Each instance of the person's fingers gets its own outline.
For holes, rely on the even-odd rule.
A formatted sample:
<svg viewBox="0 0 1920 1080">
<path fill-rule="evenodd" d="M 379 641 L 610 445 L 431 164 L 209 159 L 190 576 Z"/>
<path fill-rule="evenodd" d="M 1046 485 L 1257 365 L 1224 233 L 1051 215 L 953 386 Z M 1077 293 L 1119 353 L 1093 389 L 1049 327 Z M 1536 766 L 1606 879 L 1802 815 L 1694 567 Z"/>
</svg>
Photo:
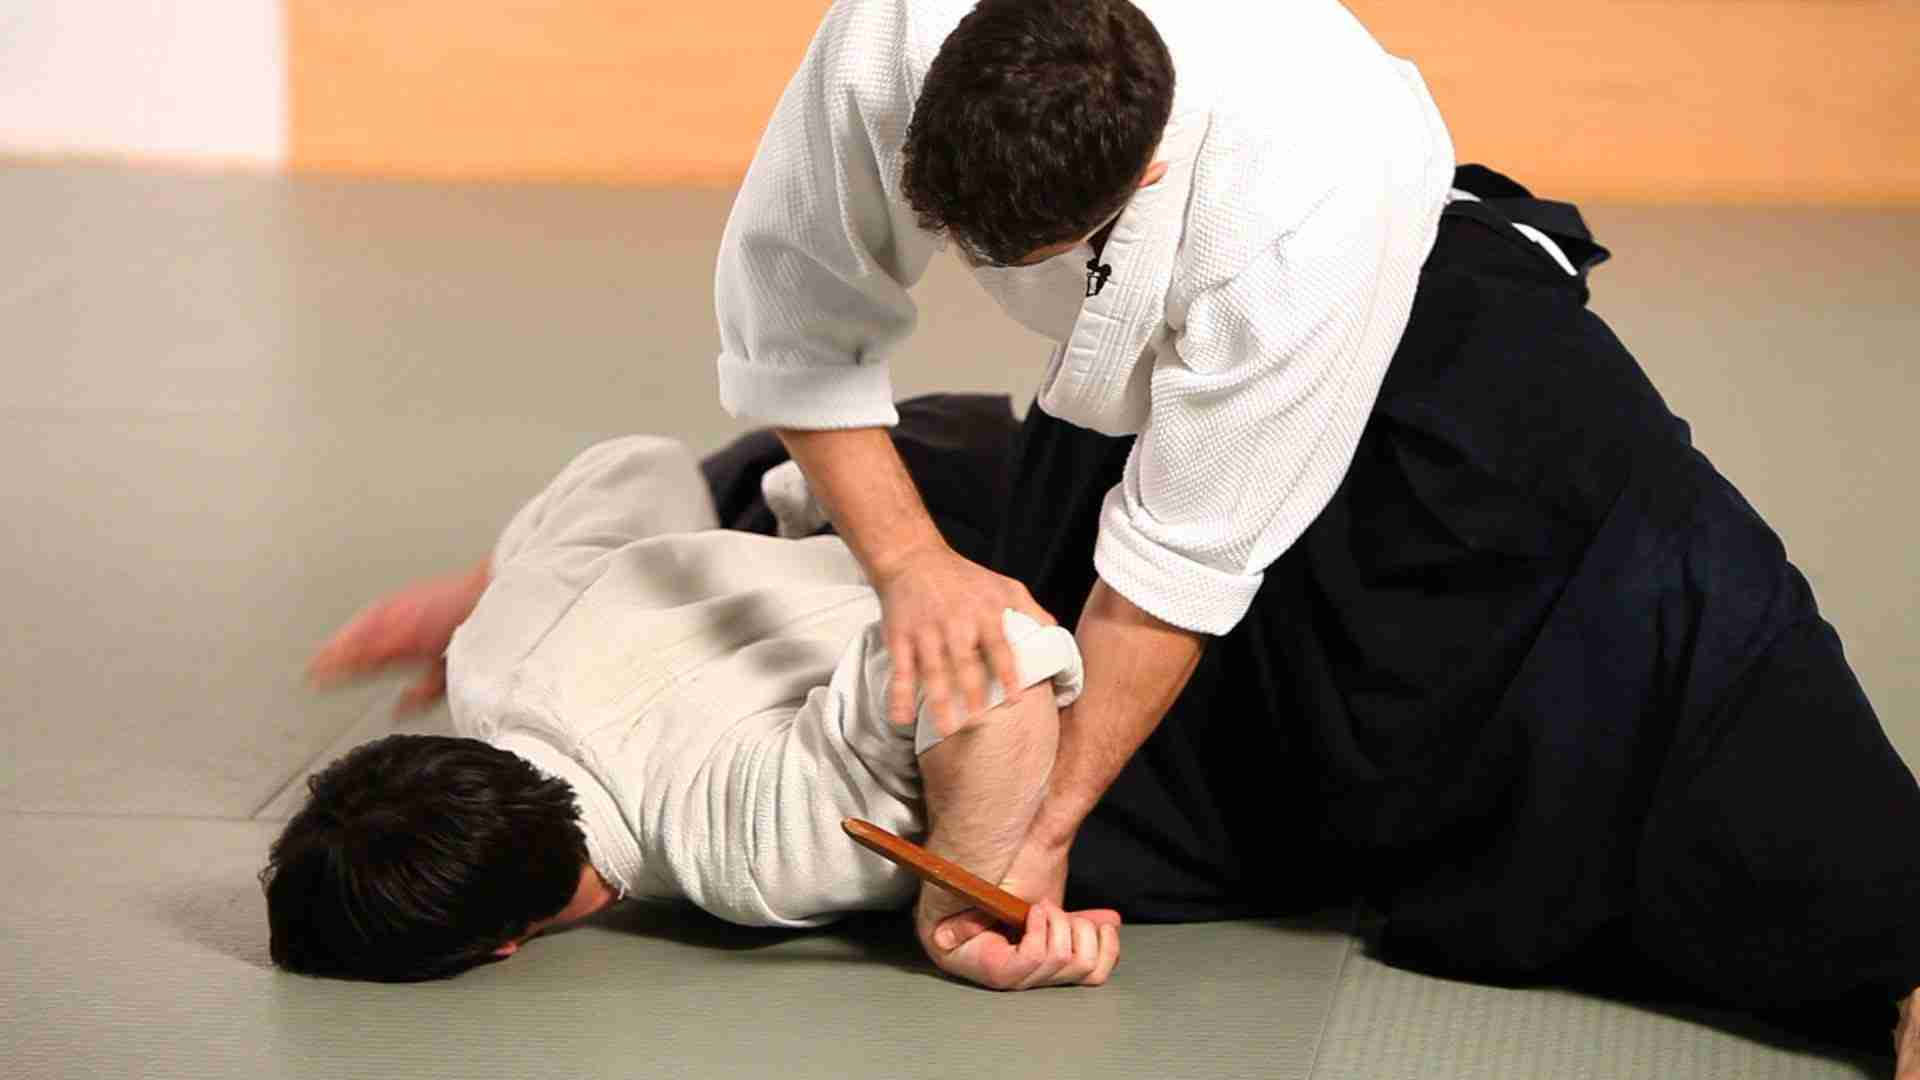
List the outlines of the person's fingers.
<svg viewBox="0 0 1920 1080">
<path fill-rule="evenodd" d="M 375 652 L 373 646 L 387 605 L 381 604 L 367 608 L 354 616 L 317 649 L 307 665 L 307 675 L 313 682 L 322 684 L 343 679 L 366 666 Z"/>
<path fill-rule="evenodd" d="M 980 661 L 981 633 L 979 628 L 967 622 L 954 622 L 946 628 L 945 642 L 947 653 L 965 704 L 965 711 L 962 722 L 978 715 L 986 709 L 987 680 Z"/>
<path fill-rule="evenodd" d="M 1096 925 L 1099 938 L 1099 958 L 1093 970 L 1082 981 L 1082 985 L 1093 986 L 1103 985 L 1110 977 L 1118 962 L 1120 950 L 1119 929 L 1117 925 L 1103 924 Z"/>
<path fill-rule="evenodd" d="M 1051 959 L 1058 961 L 1066 961 L 1072 957 L 1074 947 L 1073 922 L 1071 917 L 1056 905 L 1048 905 L 1049 910 L 1048 933 L 1048 952 Z"/>
<path fill-rule="evenodd" d="M 998 933 L 990 931 L 978 934 L 952 950 L 942 951 L 936 946 L 929 954 L 939 969 L 953 976 L 994 989 L 1007 989 L 1009 984 L 1006 971 L 1017 954 L 1017 948 Z"/>
<path fill-rule="evenodd" d="M 998 990 L 1022 989 L 1032 972 L 1044 961 L 1044 950 L 1035 950 L 1027 944 L 1029 938 L 1044 940 L 1044 928 L 1034 929 L 1036 915 L 1029 913 L 1029 931 L 1017 945 L 995 928 L 981 932 L 951 951 L 938 954 L 936 962 L 943 970 L 977 984 Z"/>
<path fill-rule="evenodd" d="M 1077 951 L 1079 947 L 1079 921 L 1056 905 L 1054 911 L 1056 918 L 1050 928 L 1049 957 L 1042 985 L 1070 985 L 1076 982 L 1091 969 L 1091 961 L 1085 965 L 1085 970 L 1081 970 Z M 1089 943 L 1098 942 L 1096 936 Z"/>
<path fill-rule="evenodd" d="M 981 934 L 996 928 L 998 924 L 993 917 L 978 909 L 969 909 L 947 918 L 937 925 L 933 934 L 934 944 L 945 951 L 952 951 Z"/>
<path fill-rule="evenodd" d="M 1068 916 L 1072 932 L 1072 949 L 1070 958 L 1055 975 L 1054 982 L 1064 985 L 1081 984 L 1097 966 L 1100 960 L 1101 928 L 1089 920 Z"/>
<path fill-rule="evenodd" d="M 916 660 L 927 705 L 931 708 L 942 733 L 951 733 L 959 724 L 953 715 L 953 703 L 950 698 L 952 683 L 943 640 L 937 630 L 927 629 L 916 640 Z"/>
<path fill-rule="evenodd" d="M 315 683 L 326 684 L 369 673 L 400 660 L 423 658 L 423 622 L 427 612 L 413 589 L 379 601 L 362 610 L 320 647 L 308 665 L 308 675 Z"/>
<path fill-rule="evenodd" d="M 1049 923 L 1046 904 L 1042 903 L 1030 904 L 1027 921 L 1019 945 L 1020 952 L 1037 960 L 1044 959 L 1047 949 Z"/>
<path fill-rule="evenodd" d="M 319 686 L 371 674 L 397 664 L 413 662 L 430 663 L 440 660 L 456 628 L 473 612 L 490 581 L 490 567 L 485 561 L 469 570 L 415 582 L 363 608 L 315 650 L 307 665 L 307 678 Z"/>
<path fill-rule="evenodd" d="M 888 717 L 893 726 L 902 728 L 911 726 L 915 720 L 914 698 L 917 671 L 910 639 L 903 633 L 893 633 L 889 635 L 888 649 L 894 665 L 888 691 Z"/>
<path fill-rule="evenodd" d="M 992 665 L 995 680 L 1000 684 L 1008 701 L 1019 699 L 1024 689 L 1020 679 L 1012 649 L 1006 638 L 1003 622 L 996 617 L 989 632 L 983 635 L 981 641 Z"/>
<path fill-rule="evenodd" d="M 1033 951 L 1034 965 L 1021 981 L 1019 989 L 1051 985 L 1058 981 L 1059 973 L 1073 961 L 1073 929 L 1071 919 L 1057 906 L 1041 903 L 1032 906 L 1043 911 L 1044 925 L 1041 944 Z M 1023 941 L 1022 952 L 1027 952 L 1027 942 Z"/>
<path fill-rule="evenodd" d="M 1088 909 L 1070 913 L 1077 917 L 1089 920 L 1098 925 L 1109 925 L 1117 927 L 1123 925 L 1123 919 L 1117 911 L 1110 909 Z"/>
<path fill-rule="evenodd" d="M 1896 1057 L 1895 1080 L 1915 1080 L 1920 1077 L 1920 1040 L 1916 1039 L 1914 1005 L 1916 997 L 1920 997 L 1920 989 L 1899 1001 L 1898 1019 L 1893 1032 L 1893 1038 Z"/>
<path fill-rule="evenodd" d="M 397 701 L 393 710 L 394 716 L 399 717 L 420 711 L 431 706 L 444 695 L 447 684 L 447 668 L 444 660 L 430 665 Z"/>
<path fill-rule="evenodd" d="M 1032 618 L 1043 626 L 1059 625 L 1056 619 L 1034 599 L 1025 585 L 1013 579 L 1006 579 L 1012 583 L 1012 592 L 1006 605 Z"/>
</svg>

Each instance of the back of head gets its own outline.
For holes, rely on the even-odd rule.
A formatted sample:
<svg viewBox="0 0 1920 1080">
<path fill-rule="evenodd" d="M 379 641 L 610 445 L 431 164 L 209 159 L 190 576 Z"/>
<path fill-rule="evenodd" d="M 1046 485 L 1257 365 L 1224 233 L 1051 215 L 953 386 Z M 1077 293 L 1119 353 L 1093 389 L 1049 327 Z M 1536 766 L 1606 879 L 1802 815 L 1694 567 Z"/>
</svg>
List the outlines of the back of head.
<svg viewBox="0 0 1920 1080">
<path fill-rule="evenodd" d="M 564 782 L 546 777 L 522 759 L 478 740 L 433 736 L 395 735 L 355 748 L 309 781 L 310 798 L 275 842 L 261 880 L 267 897 L 273 962 L 299 973 L 387 981 L 412 981 L 450 976 L 489 960 L 497 947 L 524 934 L 530 923 L 557 914 L 571 900 L 587 857 L 572 791 Z"/>
<path fill-rule="evenodd" d="M 1148 165 L 1171 113 L 1174 79 L 1171 57 L 1150 20 L 1127 0 L 983 0 L 949 35 L 930 66 L 907 133 L 902 187 L 923 228 L 945 232 L 978 260 L 1010 265 L 1033 251 L 1089 234 L 1123 205 Z"/>
</svg>

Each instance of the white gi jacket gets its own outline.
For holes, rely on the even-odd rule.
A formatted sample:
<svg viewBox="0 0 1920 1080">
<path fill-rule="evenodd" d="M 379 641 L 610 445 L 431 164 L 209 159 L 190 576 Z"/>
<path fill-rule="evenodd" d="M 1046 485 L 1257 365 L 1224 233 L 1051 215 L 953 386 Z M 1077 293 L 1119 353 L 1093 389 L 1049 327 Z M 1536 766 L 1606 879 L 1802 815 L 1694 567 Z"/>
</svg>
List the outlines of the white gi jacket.
<svg viewBox="0 0 1920 1080">
<path fill-rule="evenodd" d="M 1018 276 L 1046 296 L 1021 298 L 1022 321 L 1060 341 L 1047 363 L 1038 403 L 1051 414 L 1102 433 L 1139 435 L 1121 481 L 1105 501 L 1094 563 L 1102 578 L 1145 611 L 1190 630 L 1221 634 L 1242 618 L 1266 570 L 1326 505 L 1344 474 L 1406 320 L 1453 179 L 1453 144 L 1416 69 L 1386 54 L 1336 0 L 1137 0 L 1167 43 L 1177 72 L 1173 114 L 1157 157 L 1171 166 L 1162 181 L 1137 193 L 1118 220 L 1100 258 L 1113 272 L 1098 296 L 1084 298 L 1085 245 L 1053 271 Z M 830 10 L 776 110 L 741 189 L 723 239 L 716 276 L 721 400 L 729 412 L 779 426 L 819 430 L 895 423 L 887 362 L 916 321 L 909 292 L 943 241 L 919 229 L 900 192 L 903 136 L 929 64 L 970 0 L 840 0 Z"/>
<path fill-rule="evenodd" d="M 840 830 L 841 818 L 855 815 L 912 838 L 926 830 L 917 755 L 940 739 L 924 711 L 917 730 L 894 729 L 885 714 L 891 664 L 879 627 L 880 607 L 850 551 L 834 536 L 792 540 L 719 530 L 710 496 L 690 453 L 673 440 L 640 436 L 605 442 L 583 453 L 513 518 L 493 552 L 491 584 L 448 648 L 448 696 L 456 732 L 508 750 L 573 787 L 592 863 L 622 896 L 688 900 L 723 918 L 748 925 L 814 926 L 847 911 L 902 906 L 918 888 L 912 876 L 852 843 Z M 1078 695 L 1083 668 L 1071 634 L 1008 611 L 1006 629 L 1024 685 L 1050 680 L 1062 705 Z"/>
</svg>

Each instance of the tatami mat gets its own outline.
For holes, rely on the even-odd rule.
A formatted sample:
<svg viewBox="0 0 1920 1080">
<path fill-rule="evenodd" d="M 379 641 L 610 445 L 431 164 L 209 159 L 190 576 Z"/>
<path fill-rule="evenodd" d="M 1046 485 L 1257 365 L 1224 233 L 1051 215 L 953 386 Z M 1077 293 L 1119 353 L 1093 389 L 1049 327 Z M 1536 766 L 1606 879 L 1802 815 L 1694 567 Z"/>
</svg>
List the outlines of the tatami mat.
<svg viewBox="0 0 1920 1080">
<path fill-rule="evenodd" d="M 395 714 L 394 705 L 407 681 L 397 677 L 383 680 L 385 692 L 373 695 L 357 720 L 338 735 L 294 776 L 253 816 L 261 821 L 284 821 L 299 810 L 307 796 L 307 778 L 354 747 L 388 735 L 399 734 L 453 735 L 450 716 L 444 702 L 432 708 L 403 716 Z"/>
<path fill-rule="evenodd" d="M 0 895 L 0 983 L 8 1077 L 381 1077 L 514 1078 L 627 1076 L 936 1077 L 1306 1077 L 1348 938 L 1339 925 L 1276 927 L 1257 923 L 1137 928 L 1126 937 L 1124 966 L 1141 974 L 1101 988 L 1002 995 L 947 982 L 920 961 L 903 920 L 879 916 L 813 935 L 743 930 L 688 910 L 637 906 L 615 910 L 596 924 L 535 941 L 515 957 L 448 982 L 410 986 L 354 984 L 281 975 L 268 968 L 255 873 L 272 824 L 0 814 L 0 852 L 12 867 L 32 867 Z"/>
<path fill-rule="evenodd" d="M 1555 989 L 1509 989 L 1429 978 L 1384 965 L 1357 946 L 1346 965 L 1323 1038 L 1313 1080 L 1426 1080 L 1437 1077 L 1491 1080 L 1668 1080 L 1679 1077 L 1719 1080 L 1853 1080 L 1880 1075 L 1885 1066 L 1870 1060 L 1851 1060 L 1833 1048 L 1813 1046 L 1738 1016 L 1703 1013 L 1679 1015 Z"/>
<path fill-rule="evenodd" d="M 310 648 L 383 590 L 478 558 L 510 511 L 585 444 L 631 430 L 671 434 L 705 450 L 738 429 L 714 400 L 711 262 L 730 195 L 595 188 L 443 186 L 0 165 L 0 462 L 0 599 L 0 854 L 13 877 L 0 896 L 0 1074 L 50 1080 L 98 1076 L 1095 1076 L 1106 1077 L 1857 1076 L 1854 1065 L 1752 1029 L 1561 993 L 1454 985 L 1380 967 L 1332 925 L 1128 927 L 1121 972 L 1102 990 L 994 996 L 936 979 L 892 919 L 819 935 L 761 935 L 686 914 L 637 907 L 443 986 L 374 988 L 285 977 L 265 967 L 265 919 L 254 876 L 305 775 L 356 743 L 393 730 L 444 730 L 444 711 L 396 724 L 387 714 L 398 680 L 315 695 L 299 679 Z M 1589 215 L 1618 258 L 1596 276 L 1596 302 L 1721 465 L 1782 530 L 1842 635 L 1897 744 L 1920 761 L 1920 591 L 1912 561 L 1911 463 L 1920 457 L 1910 353 L 1920 334 L 1920 213 L 1595 208 Z M 994 310 L 952 260 L 938 260 L 919 293 L 925 328 L 894 366 L 899 394 L 958 388 L 1031 395 L 1046 349 Z"/>
</svg>

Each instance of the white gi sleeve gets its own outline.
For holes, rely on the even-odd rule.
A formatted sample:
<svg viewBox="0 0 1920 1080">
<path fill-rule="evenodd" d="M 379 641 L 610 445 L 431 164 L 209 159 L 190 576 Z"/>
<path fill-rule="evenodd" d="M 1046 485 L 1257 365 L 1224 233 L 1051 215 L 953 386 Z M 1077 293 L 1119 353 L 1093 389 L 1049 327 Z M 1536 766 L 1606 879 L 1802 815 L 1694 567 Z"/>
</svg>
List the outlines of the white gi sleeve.
<svg viewBox="0 0 1920 1080">
<path fill-rule="evenodd" d="M 1438 208 L 1391 181 L 1389 162 L 1373 168 L 1343 169 L 1306 216 L 1231 278 L 1195 296 L 1179 321 L 1169 310 L 1174 347 L 1161 349 L 1151 374 L 1149 414 L 1119 482 L 1104 502 L 1094 557 L 1101 578 L 1136 605 L 1168 623 L 1201 633 L 1224 634 L 1244 616 L 1270 564 L 1292 544 L 1328 503 L 1347 469 L 1409 315 L 1420 269 L 1432 245 Z"/>
<path fill-rule="evenodd" d="M 722 918 L 742 924 L 799 927 L 822 925 L 849 911 L 907 906 L 918 887 L 911 874 L 851 843 L 840 828 L 843 817 L 857 816 L 905 837 L 920 839 L 926 825 L 918 755 L 947 737 L 924 710 L 914 731 L 892 727 L 885 704 L 893 670 L 881 625 L 875 620 L 846 646 L 827 686 L 814 688 L 789 720 L 764 725 L 751 718 L 735 724 L 695 773 L 665 848 L 676 880 L 696 904 Z M 1085 672 L 1071 633 L 1061 627 L 1045 627 L 1010 609 L 1003 616 L 1022 687 L 1050 682 L 1056 702 L 1069 703 L 1079 694 Z M 1006 699 L 996 682 L 989 689 L 994 705 Z M 987 712 L 969 724 L 1001 722 Z"/>
<path fill-rule="evenodd" d="M 916 309 L 906 290 L 920 279 L 940 241 L 920 228 L 900 196 L 901 151 L 916 92 L 908 71 L 904 4 L 879 0 L 841 0 L 830 9 L 778 105 L 746 175 L 722 238 L 714 291 L 721 341 L 718 369 L 722 405 L 732 416 L 801 429 L 834 429 L 896 424 L 887 358 L 915 324 Z"/>
</svg>

